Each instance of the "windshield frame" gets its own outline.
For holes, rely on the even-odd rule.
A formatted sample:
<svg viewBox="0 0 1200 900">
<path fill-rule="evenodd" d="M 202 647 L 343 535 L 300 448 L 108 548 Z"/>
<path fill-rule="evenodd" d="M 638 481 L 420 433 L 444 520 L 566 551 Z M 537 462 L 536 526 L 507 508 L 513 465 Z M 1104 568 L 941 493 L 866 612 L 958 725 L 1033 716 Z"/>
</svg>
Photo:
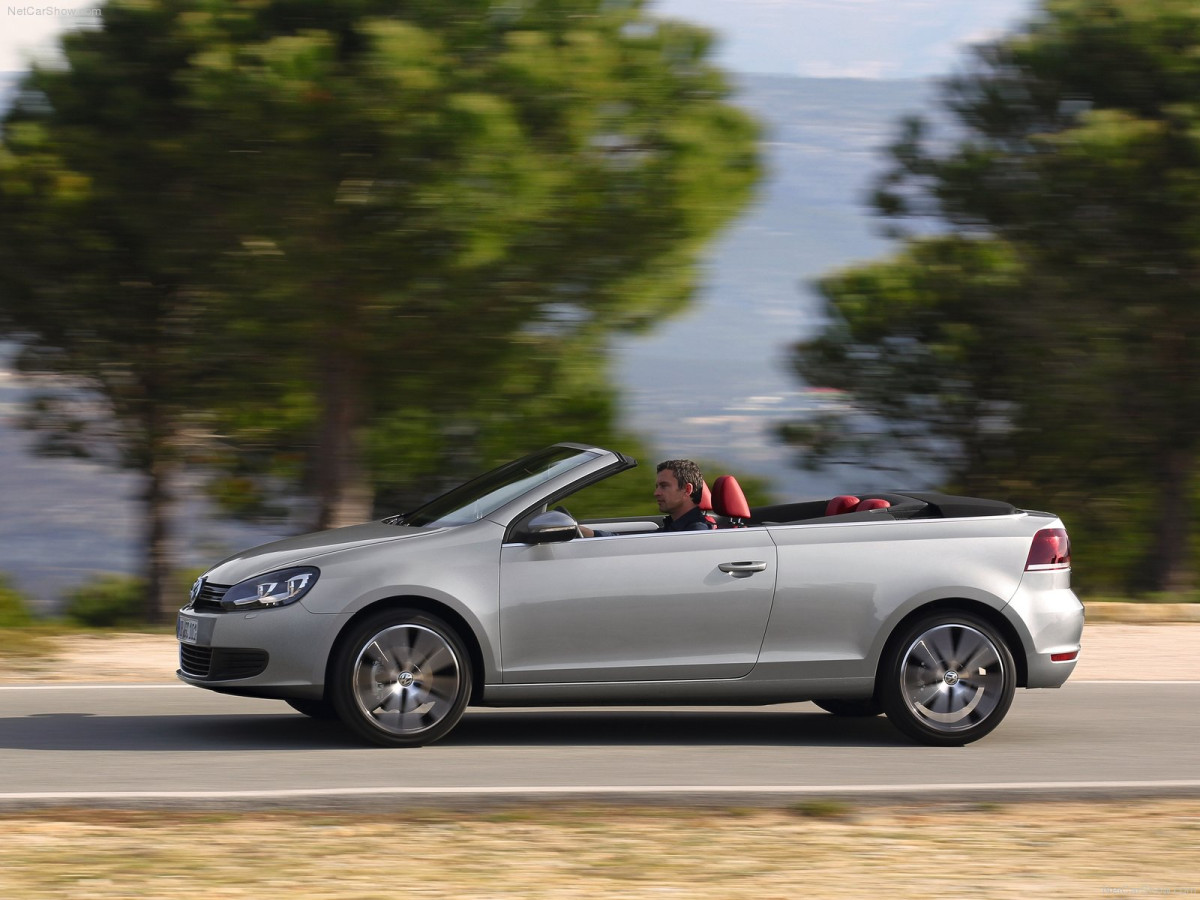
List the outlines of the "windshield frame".
<svg viewBox="0 0 1200 900">
<path fill-rule="evenodd" d="M 532 491 L 569 472 L 602 457 L 604 453 L 598 449 L 574 444 L 556 444 L 507 463 L 478 476 L 436 497 L 409 513 L 385 519 L 384 523 L 414 527 L 457 527 L 478 522 Z"/>
</svg>

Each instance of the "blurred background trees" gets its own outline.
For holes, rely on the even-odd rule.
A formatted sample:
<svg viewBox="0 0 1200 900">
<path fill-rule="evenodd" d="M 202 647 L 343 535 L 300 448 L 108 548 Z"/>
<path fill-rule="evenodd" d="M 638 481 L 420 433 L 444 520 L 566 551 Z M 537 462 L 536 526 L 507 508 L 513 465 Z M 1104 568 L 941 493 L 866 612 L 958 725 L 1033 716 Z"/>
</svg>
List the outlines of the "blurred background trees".
<svg viewBox="0 0 1200 900">
<path fill-rule="evenodd" d="M 943 464 L 955 486 L 1062 513 L 1087 560 L 1078 571 L 1085 584 L 1140 592 L 1184 590 L 1193 584 L 1192 513 L 1200 438 L 1200 17 L 1193 0 L 1049 0 L 1023 30 L 979 49 L 969 70 L 946 85 L 944 100 L 954 131 L 935 132 L 919 119 L 906 123 L 875 201 L 905 241 L 897 257 L 832 275 L 820 285 L 831 314 L 825 331 L 797 348 L 796 368 L 808 381 L 851 391 L 872 424 L 810 423 L 790 429 L 791 440 L 825 456 L 852 447 L 868 455 L 901 446 Z"/>
<path fill-rule="evenodd" d="M 218 471 L 214 495 L 231 515 L 300 508 L 314 527 L 405 510 L 455 481 L 537 446 L 564 438 L 616 443 L 637 453 L 636 437 L 616 433 L 618 402 L 606 365 L 614 331 L 649 328 L 687 305 L 704 243 L 743 207 L 759 174 L 758 127 L 734 107 L 704 31 L 651 18 L 639 0 L 410 0 L 114 1 L 97 29 L 64 37 L 64 60 L 29 73 L 4 124 L 0 158 L 0 334 L 20 342 L 20 366 L 52 387 L 29 413 L 50 452 L 94 455 L 144 474 L 146 581 L 153 617 L 179 605 L 169 576 L 171 487 L 183 466 Z M 1200 435 L 1197 343 L 1200 234 L 1200 22 L 1193 0 L 1047 0 L 1027 26 L 977 51 L 961 75 L 945 84 L 938 126 L 917 118 L 902 125 L 874 202 L 900 244 L 895 256 L 829 275 L 820 286 L 830 314 L 821 332 L 796 349 L 796 369 L 809 383 L 848 391 L 862 416 L 809 420 L 785 430 L 811 466 L 835 459 L 886 465 L 898 453 L 946 474 L 949 488 L 1057 511 L 1069 521 L 1085 590 L 1181 591 L 1193 586 L 1195 544 L 1190 512 Z M 634 489 L 596 502 L 607 510 L 637 502 Z"/>
<path fill-rule="evenodd" d="M 145 474 L 147 573 L 152 619 L 179 606 L 168 586 L 170 485 L 179 465 L 204 464 L 227 472 L 221 494 L 231 509 L 259 507 L 266 484 L 314 501 L 316 528 L 364 520 L 382 494 L 394 512 L 503 458 L 558 439 L 607 440 L 613 436 L 615 399 L 605 369 L 606 338 L 616 329 L 649 327 L 687 302 L 702 244 L 743 206 L 758 175 L 755 123 L 729 104 L 725 79 L 708 61 L 710 36 L 686 25 L 649 20 L 640 1 L 546 0 L 504 6 L 481 0 L 310 0 L 115 2 L 106 5 L 102 28 L 65 37 L 65 63 L 32 71 L 5 122 L 0 160 L 0 324 L 21 343 L 21 367 L 60 376 L 37 421 L 58 451 L 100 453 Z"/>
</svg>

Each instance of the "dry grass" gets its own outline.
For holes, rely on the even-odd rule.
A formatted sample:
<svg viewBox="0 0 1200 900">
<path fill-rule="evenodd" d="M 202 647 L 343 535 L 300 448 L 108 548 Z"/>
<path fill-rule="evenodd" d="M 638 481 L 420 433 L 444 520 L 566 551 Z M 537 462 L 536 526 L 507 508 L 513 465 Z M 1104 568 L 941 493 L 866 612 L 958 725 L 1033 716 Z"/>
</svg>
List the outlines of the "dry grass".
<svg viewBox="0 0 1200 900">
<path fill-rule="evenodd" d="M 820 805 L 784 810 L 681 810 L 595 807 L 533 807 L 474 814 L 444 812 L 350 813 L 263 812 L 215 814 L 150 811 L 68 810 L 0 814 L 0 897 L 24 900 L 47 898 L 205 898 L 209 900 L 287 896 L 291 900 L 359 898 L 609 898 L 676 897 L 704 900 L 889 897 L 1053 898 L 1200 894 L 1200 800 L 1175 799 L 1118 803 L 1036 802 L 928 808 Z"/>
<path fill-rule="evenodd" d="M 44 668 L 47 662 L 58 655 L 62 637 L 58 632 L 47 627 L 30 627 L 26 628 L 0 628 L 0 664 L 3 668 L 2 674 L 18 679 L 22 676 L 34 676 Z"/>
</svg>

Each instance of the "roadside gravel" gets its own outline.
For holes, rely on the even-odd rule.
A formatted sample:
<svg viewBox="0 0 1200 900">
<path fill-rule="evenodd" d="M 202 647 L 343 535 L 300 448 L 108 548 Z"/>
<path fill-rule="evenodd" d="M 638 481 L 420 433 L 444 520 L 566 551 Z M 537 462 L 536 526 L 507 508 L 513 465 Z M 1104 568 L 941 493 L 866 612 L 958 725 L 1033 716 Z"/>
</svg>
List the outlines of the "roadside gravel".
<svg viewBox="0 0 1200 900">
<path fill-rule="evenodd" d="M 51 640 L 40 655 L 0 654 L 0 684 L 115 682 L 119 683 L 160 683 L 176 681 L 177 645 L 171 635 L 121 634 L 75 634 Z M 1082 654 L 1071 680 L 1130 680 L 1143 681 L 1200 679 L 1200 623 L 1136 624 L 1091 621 L 1085 628 Z"/>
</svg>

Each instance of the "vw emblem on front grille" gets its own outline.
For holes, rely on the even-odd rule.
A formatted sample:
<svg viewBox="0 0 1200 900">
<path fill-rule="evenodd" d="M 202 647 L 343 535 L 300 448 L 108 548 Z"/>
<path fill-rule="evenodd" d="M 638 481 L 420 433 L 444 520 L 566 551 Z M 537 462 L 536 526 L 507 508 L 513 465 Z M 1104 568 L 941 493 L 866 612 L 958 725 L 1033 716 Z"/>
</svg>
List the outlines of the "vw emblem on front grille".
<svg viewBox="0 0 1200 900">
<path fill-rule="evenodd" d="M 190 602 L 194 604 L 202 590 L 205 582 L 205 577 L 201 576 L 194 582 L 190 590 Z"/>
</svg>

